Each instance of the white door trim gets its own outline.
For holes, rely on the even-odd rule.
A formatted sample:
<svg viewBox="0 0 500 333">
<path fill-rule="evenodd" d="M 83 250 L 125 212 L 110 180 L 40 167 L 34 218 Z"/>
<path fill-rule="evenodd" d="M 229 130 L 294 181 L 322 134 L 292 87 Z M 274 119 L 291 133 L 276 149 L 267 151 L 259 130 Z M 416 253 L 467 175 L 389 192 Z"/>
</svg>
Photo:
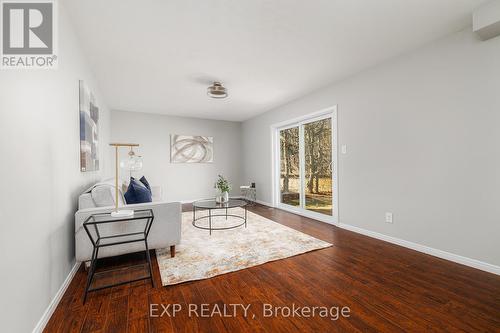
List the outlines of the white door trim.
<svg viewBox="0 0 500 333">
<path fill-rule="evenodd" d="M 272 200 L 273 207 L 279 208 L 288 211 L 304 216 L 332 224 L 339 224 L 338 193 L 339 189 L 338 184 L 338 156 L 337 137 L 338 133 L 337 118 L 337 105 L 329 107 L 303 116 L 271 125 L 272 151 L 272 176 L 271 178 L 273 183 Z M 332 183 L 333 207 L 332 216 L 325 215 L 320 213 L 309 211 L 301 207 L 296 207 L 280 203 L 280 166 L 279 131 L 285 129 L 298 126 L 300 131 L 302 131 L 301 125 L 326 118 L 331 118 L 332 130 Z M 303 178 L 300 187 L 301 206 L 303 205 L 304 189 Z M 303 154 L 299 154 L 302 171 L 304 167 Z M 299 140 L 303 140 L 303 135 L 299 135 Z M 303 148 L 303 142 L 299 146 Z"/>
</svg>

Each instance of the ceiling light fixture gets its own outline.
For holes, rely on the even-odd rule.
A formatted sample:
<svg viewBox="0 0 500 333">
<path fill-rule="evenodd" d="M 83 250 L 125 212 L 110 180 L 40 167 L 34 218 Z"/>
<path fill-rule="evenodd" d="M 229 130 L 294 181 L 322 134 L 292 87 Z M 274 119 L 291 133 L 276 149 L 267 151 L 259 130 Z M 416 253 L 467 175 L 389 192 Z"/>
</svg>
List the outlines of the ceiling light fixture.
<svg viewBox="0 0 500 333">
<path fill-rule="evenodd" d="M 227 90 L 220 82 L 213 82 L 213 84 L 207 88 L 207 95 L 213 98 L 215 98 L 220 99 L 228 97 Z"/>
</svg>

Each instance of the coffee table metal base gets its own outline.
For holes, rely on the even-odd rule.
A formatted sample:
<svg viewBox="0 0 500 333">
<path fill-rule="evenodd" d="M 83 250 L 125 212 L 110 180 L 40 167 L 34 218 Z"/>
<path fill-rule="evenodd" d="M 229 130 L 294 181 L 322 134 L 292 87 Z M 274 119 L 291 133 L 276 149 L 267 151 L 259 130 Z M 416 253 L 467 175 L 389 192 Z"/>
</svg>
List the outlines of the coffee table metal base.
<svg viewBox="0 0 500 333">
<path fill-rule="evenodd" d="M 225 230 L 237 228 L 243 226 L 247 227 L 247 206 L 242 207 L 245 211 L 244 216 L 237 215 L 233 214 L 228 214 L 228 209 L 223 207 L 219 208 L 206 208 L 210 214 L 196 218 L 196 206 L 193 206 L 193 220 L 192 225 L 195 227 L 200 229 L 209 230 L 210 236 L 213 230 Z M 225 227 L 212 227 L 212 217 L 226 217 L 224 218 L 232 217 L 237 218 L 243 220 L 243 222 L 239 224 L 233 226 Z M 196 224 L 196 222 L 204 219 L 208 219 L 209 223 L 209 227 L 207 227 Z M 212 214 L 212 210 L 217 210 L 220 209 L 224 209 L 226 210 L 225 214 Z"/>
</svg>

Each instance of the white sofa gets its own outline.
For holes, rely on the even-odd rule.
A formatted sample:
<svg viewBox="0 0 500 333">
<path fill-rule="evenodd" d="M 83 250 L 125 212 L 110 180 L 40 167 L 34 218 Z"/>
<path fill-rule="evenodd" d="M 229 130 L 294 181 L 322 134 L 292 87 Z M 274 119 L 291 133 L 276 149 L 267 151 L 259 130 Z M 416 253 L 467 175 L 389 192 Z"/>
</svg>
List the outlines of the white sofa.
<svg viewBox="0 0 500 333">
<path fill-rule="evenodd" d="M 118 198 L 120 205 L 130 209 L 136 210 L 145 209 L 152 209 L 154 216 L 154 220 L 148 238 L 148 245 L 150 249 L 166 248 L 170 247 L 171 255 L 175 256 L 175 245 L 179 244 L 181 239 L 181 221 L 182 207 L 180 202 L 166 202 L 162 201 L 160 188 L 152 186 L 153 202 L 141 204 L 125 205 L 121 188 L 119 192 L 121 196 Z M 114 210 L 114 189 L 112 179 L 104 182 L 96 184 L 80 195 L 79 200 L 79 209 L 75 215 L 75 252 L 76 260 L 80 262 L 85 262 L 91 260 L 93 246 L 83 226 L 83 222 L 92 214 L 110 212 Z M 142 251 L 144 251 L 144 243 L 137 242 L 101 248 L 99 252 L 99 258 L 107 257 Z M 132 232 L 126 229 L 131 227 L 126 224 L 113 223 L 105 226 L 111 232 L 115 231 L 121 233 Z M 109 193 L 109 197 L 103 200 L 102 193 Z M 101 195 L 99 198 L 99 189 Z"/>
</svg>

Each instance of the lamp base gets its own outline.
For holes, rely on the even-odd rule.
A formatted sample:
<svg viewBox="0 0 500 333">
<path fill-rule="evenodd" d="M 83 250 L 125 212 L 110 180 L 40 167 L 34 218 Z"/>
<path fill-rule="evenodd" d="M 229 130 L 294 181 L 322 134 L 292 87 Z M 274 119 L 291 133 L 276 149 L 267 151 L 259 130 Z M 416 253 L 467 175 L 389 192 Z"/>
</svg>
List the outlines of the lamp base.
<svg viewBox="0 0 500 333">
<path fill-rule="evenodd" d="M 111 216 L 115 218 L 129 217 L 134 215 L 134 211 L 132 210 L 117 210 L 119 211 L 115 211 L 111 212 Z"/>
</svg>

